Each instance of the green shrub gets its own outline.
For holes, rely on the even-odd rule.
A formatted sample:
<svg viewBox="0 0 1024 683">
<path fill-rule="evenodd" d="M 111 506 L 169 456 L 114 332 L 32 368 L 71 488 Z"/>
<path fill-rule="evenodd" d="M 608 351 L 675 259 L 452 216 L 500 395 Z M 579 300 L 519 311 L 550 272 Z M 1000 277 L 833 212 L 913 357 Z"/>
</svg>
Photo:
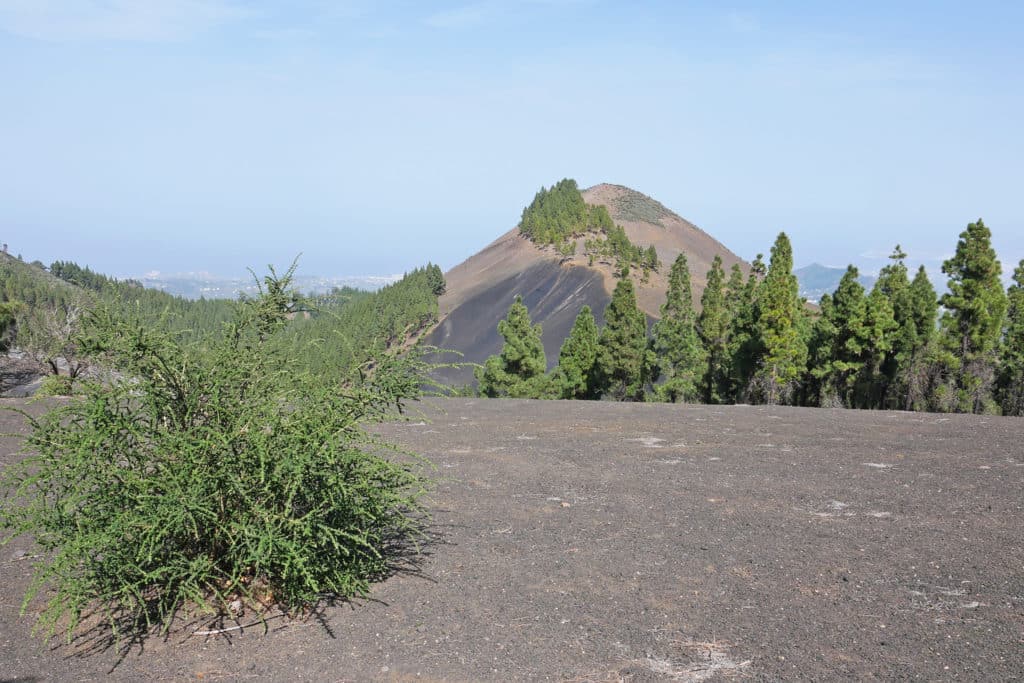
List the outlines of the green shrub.
<svg viewBox="0 0 1024 683">
<path fill-rule="evenodd" d="M 307 607 L 326 596 L 344 597 L 365 594 L 371 582 L 389 569 L 388 548 L 414 538 L 422 529 L 421 497 L 427 484 L 420 459 L 392 451 L 388 458 L 360 425 L 384 417 L 392 406 L 418 391 L 416 359 L 384 358 L 363 381 L 345 382 L 300 371 L 284 345 L 273 343 L 293 302 L 286 291 L 292 271 L 280 279 L 272 271 L 262 296 L 239 304 L 237 320 L 226 327 L 223 336 L 200 347 L 174 339 L 150 326 L 99 311 L 90 317 L 82 347 L 123 372 L 127 380 L 112 383 L 78 382 L 78 398 L 31 422 L 32 431 L 24 446 L 30 457 L 3 472 L 0 519 L 8 537 L 31 534 L 41 551 L 23 609 L 38 596 L 47 599 L 38 624 L 48 636 L 65 627 L 69 638 L 83 616 L 96 608 L 106 615 L 115 634 L 124 627 L 138 634 L 158 624 L 166 629 L 180 610 L 227 614 L 236 599 L 258 608 L 276 606 L 291 610 Z"/>
<path fill-rule="evenodd" d="M 36 393 L 37 397 L 58 397 L 71 396 L 74 391 L 74 381 L 70 376 L 50 374 L 44 377 Z"/>
</svg>

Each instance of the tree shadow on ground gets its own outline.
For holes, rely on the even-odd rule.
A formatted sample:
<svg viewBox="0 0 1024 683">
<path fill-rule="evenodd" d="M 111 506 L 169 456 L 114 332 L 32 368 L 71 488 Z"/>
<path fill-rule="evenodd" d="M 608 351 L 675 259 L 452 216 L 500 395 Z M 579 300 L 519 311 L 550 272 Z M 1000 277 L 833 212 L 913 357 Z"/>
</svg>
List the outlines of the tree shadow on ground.
<svg viewBox="0 0 1024 683">
<path fill-rule="evenodd" d="M 87 658 L 113 652 L 117 655 L 108 673 L 112 673 L 131 655 L 142 656 L 154 640 L 170 645 L 181 644 L 192 638 L 220 639 L 230 645 L 247 633 L 262 631 L 262 635 L 294 626 L 315 623 L 332 639 L 337 638 L 330 625 L 331 611 L 341 606 L 347 606 L 354 610 L 367 603 L 388 604 L 371 595 L 346 597 L 326 594 L 315 603 L 290 612 L 275 603 L 257 610 L 248 606 L 238 614 L 198 614 L 195 609 L 183 608 L 174 617 L 168 629 L 152 622 L 147 624 L 145 617 L 122 610 L 110 612 L 107 606 L 95 605 L 85 614 L 69 640 L 64 638 L 50 644 L 49 652 L 67 659 Z M 446 544 L 444 526 L 425 522 L 423 530 L 415 538 L 395 537 L 387 540 L 381 550 L 388 561 L 386 569 L 372 578 L 371 583 L 377 584 L 396 576 L 406 576 L 430 582 L 436 581 L 425 570 L 426 563 L 438 546 Z M 156 600 L 149 618 L 154 619 Z"/>
</svg>

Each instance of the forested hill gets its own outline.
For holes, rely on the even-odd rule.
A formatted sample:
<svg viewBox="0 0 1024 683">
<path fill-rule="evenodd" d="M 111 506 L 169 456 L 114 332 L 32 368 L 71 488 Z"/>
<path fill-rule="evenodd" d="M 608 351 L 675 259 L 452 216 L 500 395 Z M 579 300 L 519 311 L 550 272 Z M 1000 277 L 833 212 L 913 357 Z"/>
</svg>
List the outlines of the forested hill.
<svg viewBox="0 0 1024 683">
<path fill-rule="evenodd" d="M 218 329 L 233 316 L 233 303 L 224 299 L 210 299 L 189 300 L 157 290 L 146 288 L 136 280 L 119 280 L 96 272 L 70 261 L 56 261 L 48 268 L 51 275 L 84 290 L 92 299 L 120 307 L 130 307 L 146 317 L 163 317 L 168 328 L 180 332 L 189 332 L 201 335 Z"/>
<path fill-rule="evenodd" d="M 371 360 L 401 348 L 415 341 L 438 320 L 438 298 L 445 290 L 445 279 L 438 265 L 429 264 L 405 275 L 401 280 L 371 293 L 349 288 L 337 289 L 330 295 L 313 299 L 317 306 L 307 315 L 298 316 L 293 322 L 288 335 L 296 355 L 306 358 L 310 368 L 318 372 L 347 372 Z"/>
<path fill-rule="evenodd" d="M 131 280 L 118 280 L 69 261 L 56 261 L 48 269 L 41 262 L 27 263 L 5 254 L 0 255 L 0 338 L 3 348 L 18 347 L 25 349 L 43 365 L 57 371 L 56 357 L 73 356 L 81 351 L 75 341 L 87 319 L 87 311 L 103 307 L 118 316 L 130 318 L 200 345 L 207 336 L 221 333 L 238 312 L 238 301 L 225 299 L 191 300 L 146 288 Z M 403 279 L 375 292 L 340 287 L 325 295 L 305 296 L 295 290 L 287 292 L 292 319 L 278 343 L 288 345 L 297 366 L 341 378 L 382 354 L 402 349 L 438 320 L 438 297 L 446 288 L 441 268 L 431 264 L 408 273 Z"/>
<path fill-rule="evenodd" d="M 50 274 L 41 262 L 26 263 L 8 253 L 0 253 L 0 301 L 5 302 L 15 301 L 28 305 L 49 305 L 82 296 L 83 292 L 78 287 Z"/>
</svg>

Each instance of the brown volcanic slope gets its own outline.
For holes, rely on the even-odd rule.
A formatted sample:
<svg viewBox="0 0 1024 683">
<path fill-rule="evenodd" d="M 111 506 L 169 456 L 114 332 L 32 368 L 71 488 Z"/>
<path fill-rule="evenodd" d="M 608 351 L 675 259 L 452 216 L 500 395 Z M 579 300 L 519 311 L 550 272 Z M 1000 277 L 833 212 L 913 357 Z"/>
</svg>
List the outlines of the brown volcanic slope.
<svg viewBox="0 0 1024 683">
<path fill-rule="evenodd" d="M 565 260 L 550 247 L 542 249 L 519 235 L 515 227 L 446 274 L 447 291 L 440 301 L 441 323 L 427 336 L 427 343 L 463 352 L 465 361 L 481 363 L 489 356 L 499 352 L 503 341 L 495 329 L 517 294 L 522 296 L 534 321 L 542 324 L 544 345 L 550 367 L 556 363 L 559 350 L 583 304 L 591 307 L 600 326 L 615 283 L 612 264 L 598 263 L 590 267 L 580 239 L 576 256 Z M 645 284 L 634 278 L 639 305 L 652 320 L 659 318 L 659 308 L 664 301 L 669 268 L 680 252 L 685 251 L 689 260 L 695 303 L 699 301 L 715 253 L 722 257 L 726 271 L 736 262 L 746 269 L 749 265 L 715 239 L 648 196 L 619 185 L 601 184 L 581 192 L 587 204 L 605 204 L 615 222 L 624 228 L 631 241 L 642 246 L 654 245 L 663 265 Z M 471 371 L 464 370 L 438 373 L 445 381 L 462 384 L 472 381 Z"/>
<path fill-rule="evenodd" d="M 686 251 L 693 285 L 694 304 L 698 306 L 714 256 L 721 255 L 727 273 L 734 263 L 739 263 L 746 273 L 750 266 L 720 242 L 693 224 L 674 213 L 655 200 L 622 185 L 601 184 L 582 191 L 583 197 L 588 204 L 601 204 L 606 206 L 615 222 L 623 227 L 632 242 L 643 246 L 654 245 L 663 264 L 658 273 L 652 274 L 648 285 L 636 281 L 639 306 L 652 318 L 660 317 L 659 309 L 664 302 L 669 269 L 680 252 Z M 610 292 L 614 287 L 611 270 L 606 268 Z M 583 257 L 577 256 L 578 261 L 585 264 Z"/>
</svg>

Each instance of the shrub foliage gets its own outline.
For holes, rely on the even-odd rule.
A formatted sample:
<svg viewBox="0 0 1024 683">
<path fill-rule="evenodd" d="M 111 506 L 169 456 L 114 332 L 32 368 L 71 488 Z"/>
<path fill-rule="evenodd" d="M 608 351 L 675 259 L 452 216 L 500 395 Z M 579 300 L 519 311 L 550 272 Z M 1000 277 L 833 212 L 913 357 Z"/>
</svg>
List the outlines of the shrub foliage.
<svg viewBox="0 0 1024 683">
<path fill-rule="evenodd" d="M 387 550 L 394 542 L 415 537 L 422 523 L 420 500 L 426 485 L 420 460 L 403 454 L 382 457 L 382 447 L 361 427 L 416 390 L 416 357 L 384 359 L 361 381 L 345 382 L 301 369 L 274 337 L 282 332 L 294 298 L 287 294 L 292 270 L 284 276 L 268 275 L 262 295 L 239 304 L 236 318 L 219 338 L 200 347 L 145 324 L 101 311 L 92 314 L 83 344 L 123 371 L 125 380 L 80 383 L 81 396 L 33 421 L 25 450 L 33 455 L 3 473 L 4 501 L 0 519 L 9 537 L 30 533 L 42 551 L 24 607 L 38 597 L 46 599 L 39 623 L 49 635 L 64 627 L 70 636 L 84 614 L 99 606 L 115 629 L 167 627 L 183 607 L 227 614 L 234 601 L 298 610 L 325 596 L 359 596 L 388 566 Z"/>
</svg>

